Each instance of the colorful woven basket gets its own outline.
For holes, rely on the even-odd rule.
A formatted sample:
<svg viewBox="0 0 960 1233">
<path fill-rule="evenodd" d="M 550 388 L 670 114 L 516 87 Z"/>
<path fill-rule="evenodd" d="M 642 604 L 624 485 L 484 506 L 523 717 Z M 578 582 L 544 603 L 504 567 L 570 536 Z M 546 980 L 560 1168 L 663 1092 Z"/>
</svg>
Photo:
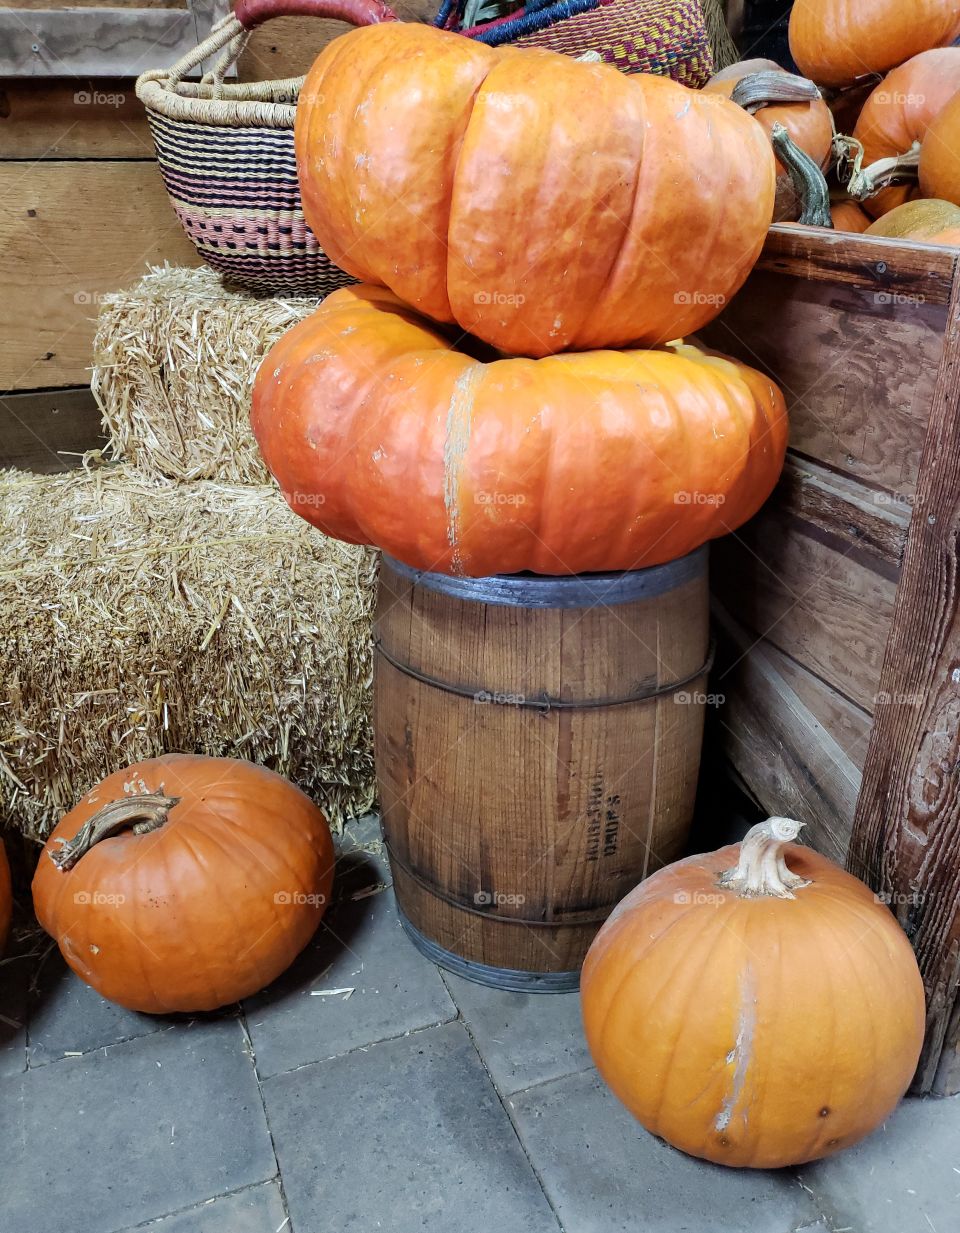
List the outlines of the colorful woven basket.
<svg viewBox="0 0 960 1233">
<path fill-rule="evenodd" d="M 320 248 L 303 216 L 294 149 L 294 116 L 302 78 L 260 83 L 224 84 L 225 75 L 235 61 L 250 30 L 271 16 L 296 14 L 335 18 L 358 26 L 393 19 L 392 11 L 378 0 L 239 0 L 232 15 L 218 22 L 207 39 L 168 70 L 148 71 L 137 80 L 136 92 L 147 111 L 161 173 L 180 222 L 202 258 L 233 283 L 259 293 L 320 296 L 355 280 L 334 264 Z M 197 83 L 182 80 L 205 61 L 218 56 L 215 67 Z"/>
<path fill-rule="evenodd" d="M 519 46 L 535 46 L 575 56 L 593 51 L 625 73 L 646 72 L 669 77 L 695 89 L 703 85 L 714 72 L 714 58 L 701 0 L 529 0 L 519 11 L 467 28 L 462 27 L 463 0 L 444 0 L 434 24 L 493 46 L 509 43 Z"/>
</svg>

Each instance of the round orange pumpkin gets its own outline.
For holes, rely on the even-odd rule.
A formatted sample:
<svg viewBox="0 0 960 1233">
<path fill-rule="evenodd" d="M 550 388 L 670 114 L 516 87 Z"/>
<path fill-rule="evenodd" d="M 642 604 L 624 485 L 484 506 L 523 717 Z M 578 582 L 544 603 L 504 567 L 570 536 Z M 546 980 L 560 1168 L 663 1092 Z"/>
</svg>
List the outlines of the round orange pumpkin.
<svg viewBox="0 0 960 1233">
<path fill-rule="evenodd" d="M 335 850 L 323 813 L 300 790 L 270 770 L 239 760 L 172 754 L 133 765 L 106 778 L 63 818 L 46 842 L 32 885 L 37 919 L 56 942 L 73 971 L 106 998 L 128 1008 L 151 1013 L 212 1010 L 258 991 L 277 977 L 310 940 L 326 908 L 332 883 Z"/>
<path fill-rule="evenodd" d="M 863 196 L 864 209 L 877 218 L 916 195 L 916 169 L 929 128 L 960 88 L 960 46 L 923 52 L 893 71 L 872 92 L 863 107 L 852 137 L 863 147 L 862 172 L 851 181 L 849 187 L 854 196 Z M 897 167 L 904 169 L 910 182 L 873 189 L 884 182 L 884 177 Z"/>
<path fill-rule="evenodd" d="M 791 140 L 822 168 L 826 168 L 831 158 L 833 131 L 831 111 L 822 96 L 804 100 L 791 100 L 790 88 L 812 87 L 812 83 L 789 73 L 771 60 L 755 59 L 740 62 L 718 72 L 703 88 L 705 92 L 721 94 L 729 98 L 746 82 L 767 83 L 763 101 L 750 105 L 749 110 L 769 134 L 778 122 L 785 127 Z M 802 207 L 788 171 L 778 160 L 776 197 L 774 216 L 775 221 L 795 221 L 800 215 Z M 783 83 L 778 91 L 778 77 Z"/>
<path fill-rule="evenodd" d="M 414 309 L 440 322 L 452 323 L 511 354 L 538 357 L 564 350 L 666 342 L 703 326 L 742 284 L 760 252 L 773 212 L 776 167 L 767 136 L 753 118 L 727 100 L 651 75 L 623 75 L 611 67 L 536 49 L 496 48 L 418 24 L 391 23 L 355 30 L 332 42 L 316 60 L 300 93 L 296 119 L 297 161 L 306 220 L 331 259 L 364 282 L 386 285 Z"/>
<path fill-rule="evenodd" d="M 836 231 L 852 233 L 864 233 L 870 226 L 872 221 L 859 204 L 849 199 L 843 199 L 836 201 L 831 201 L 831 210 L 833 226 Z"/>
<path fill-rule="evenodd" d="M 788 432 L 783 397 L 767 378 L 740 364 L 677 343 L 656 351 L 570 353 L 542 359 L 494 359 L 486 363 L 462 353 L 385 289 L 362 286 L 340 289 L 275 344 L 260 366 L 253 393 L 252 426 L 265 460 L 292 508 L 329 535 L 351 542 L 373 543 L 414 568 L 473 576 L 529 571 L 557 575 L 633 569 L 674 559 L 745 522 L 770 494 L 782 467 Z"/>
<path fill-rule="evenodd" d="M 946 200 L 960 206 L 960 87 L 929 125 L 923 143 L 920 156 L 919 173 L 920 190 L 924 197 Z"/>
<path fill-rule="evenodd" d="M 949 45 L 960 35 L 960 10 L 955 0 L 795 0 L 790 14 L 789 39 L 791 53 L 802 73 L 824 86 L 840 87 L 849 85 L 863 75 L 884 73 L 923 51 Z"/>
<path fill-rule="evenodd" d="M 4 846 L 0 840 L 0 958 L 4 953 L 9 936 L 13 906 L 11 878 L 9 866 Z"/>
<path fill-rule="evenodd" d="M 960 226 L 960 207 L 950 202 L 930 199 L 917 199 L 897 207 L 872 223 L 866 234 L 895 238 L 933 242 L 933 237 Z"/>
<path fill-rule="evenodd" d="M 888 1116 L 906 1090 L 917 1066 L 924 1034 L 924 993 L 916 959 L 896 919 L 865 885 L 817 853 L 793 844 L 801 825 L 775 817 L 751 829 L 742 844 L 683 860 L 656 873 L 620 902 L 592 944 L 582 971 L 581 994 L 586 1038 L 599 1071 L 615 1094 L 648 1130 L 689 1154 L 730 1166 L 775 1168 L 826 1157 L 862 1139 Z"/>
</svg>

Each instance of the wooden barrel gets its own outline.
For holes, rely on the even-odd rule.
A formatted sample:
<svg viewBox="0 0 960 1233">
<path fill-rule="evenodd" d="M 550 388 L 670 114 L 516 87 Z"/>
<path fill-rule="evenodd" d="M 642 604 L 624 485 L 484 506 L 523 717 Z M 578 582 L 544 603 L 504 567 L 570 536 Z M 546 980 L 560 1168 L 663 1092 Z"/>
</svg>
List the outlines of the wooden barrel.
<svg viewBox="0 0 960 1233">
<path fill-rule="evenodd" d="M 643 878 L 682 853 L 692 814 L 700 755 L 709 651 L 706 548 L 664 566 L 623 574 L 554 578 L 523 576 L 471 579 L 419 572 L 384 557 L 375 627 L 375 741 L 384 833 L 404 928 L 422 951 L 449 970 L 495 987 L 556 992 L 578 988 L 580 966 L 594 935 L 617 902 Z"/>
</svg>

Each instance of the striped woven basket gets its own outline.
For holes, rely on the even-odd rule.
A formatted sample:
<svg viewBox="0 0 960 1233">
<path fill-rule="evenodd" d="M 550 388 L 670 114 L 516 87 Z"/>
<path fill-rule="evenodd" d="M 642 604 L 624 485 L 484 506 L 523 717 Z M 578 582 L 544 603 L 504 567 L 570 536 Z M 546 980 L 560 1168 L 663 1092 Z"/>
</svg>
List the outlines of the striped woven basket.
<svg viewBox="0 0 960 1233">
<path fill-rule="evenodd" d="M 714 58 L 702 0 L 528 0 L 524 7 L 505 16 L 466 28 L 462 26 L 463 0 L 444 0 L 435 24 L 491 45 L 536 46 L 578 57 L 587 52 L 598 52 L 602 60 L 627 73 L 646 72 L 669 77 L 691 87 L 700 88 L 714 72 Z"/>
<path fill-rule="evenodd" d="M 235 61 L 250 30 L 271 16 L 296 14 L 335 18 L 360 26 L 394 18 L 391 10 L 378 0 L 239 0 L 232 15 L 218 22 L 207 39 L 168 70 L 148 71 L 137 80 L 136 91 L 147 112 L 161 173 L 180 222 L 202 258 L 233 283 L 258 293 L 320 296 L 355 280 L 334 264 L 321 249 L 303 216 L 294 149 L 294 118 L 301 79 L 227 85 L 223 79 Z M 216 56 L 215 67 L 198 82 L 183 79 Z"/>
</svg>

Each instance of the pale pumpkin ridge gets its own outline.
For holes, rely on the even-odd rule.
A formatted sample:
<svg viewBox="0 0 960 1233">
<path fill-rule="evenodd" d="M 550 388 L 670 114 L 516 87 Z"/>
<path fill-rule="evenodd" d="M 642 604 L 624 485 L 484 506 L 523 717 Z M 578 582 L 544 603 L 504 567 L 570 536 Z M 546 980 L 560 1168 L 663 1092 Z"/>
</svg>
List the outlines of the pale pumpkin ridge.
<svg viewBox="0 0 960 1233">
<path fill-rule="evenodd" d="M 711 924 L 714 929 L 714 937 L 705 951 L 700 964 L 690 984 L 690 994 L 684 998 L 684 1005 L 689 1006 L 694 1000 L 694 991 L 699 988 L 702 976 L 710 966 L 731 928 L 723 918 L 731 914 L 722 910 L 715 911 Z M 672 1059 L 678 1055 L 681 1039 L 693 1024 L 694 1015 L 677 1015 L 677 1027 L 669 1044 L 669 1048 L 663 1050 L 664 1056 Z M 670 1082 L 670 1068 L 665 1066 L 661 1088 L 658 1093 L 656 1105 L 651 1120 L 655 1127 L 661 1125 L 661 1114 Z M 695 922 L 699 912 L 694 911 L 688 914 Z M 685 966 L 680 964 L 677 969 L 677 973 L 683 972 Z M 701 937 L 706 931 L 701 929 Z"/>
<path fill-rule="evenodd" d="M 744 948 L 750 953 L 761 954 L 764 966 L 764 1005 L 781 1006 L 781 994 L 783 975 L 780 959 L 783 952 L 782 931 L 778 926 L 775 936 L 777 955 L 771 964 L 769 954 L 764 951 L 756 951 L 750 942 L 750 933 L 756 931 L 751 928 L 752 924 L 751 913 L 746 912 L 743 938 Z M 753 1095 L 750 1101 L 750 1108 L 755 1124 L 762 1128 L 764 1124 L 763 1111 L 768 1095 L 769 1065 L 760 1068 L 754 1061 L 750 1077 Z M 760 1141 L 760 1131 L 753 1131 L 750 1126 L 748 1113 L 745 1109 L 743 1123 L 745 1135 L 740 1155 L 755 1160 Z M 771 1000 L 768 987 L 771 983 L 770 968 L 776 972 L 776 995 Z M 762 1031 L 765 1024 L 758 1022 L 755 1026 Z M 766 1053 L 761 1041 L 761 1057 Z"/>
<path fill-rule="evenodd" d="M 456 574 L 463 573 L 463 562 L 460 549 L 462 537 L 462 518 L 461 493 L 466 467 L 466 457 L 470 445 L 474 404 L 485 372 L 483 364 L 475 363 L 463 371 L 454 382 L 446 417 L 443 457 L 444 487 L 443 498 L 448 520 L 447 537 L 452 550 L 452 571 Z"/>
</svg>

